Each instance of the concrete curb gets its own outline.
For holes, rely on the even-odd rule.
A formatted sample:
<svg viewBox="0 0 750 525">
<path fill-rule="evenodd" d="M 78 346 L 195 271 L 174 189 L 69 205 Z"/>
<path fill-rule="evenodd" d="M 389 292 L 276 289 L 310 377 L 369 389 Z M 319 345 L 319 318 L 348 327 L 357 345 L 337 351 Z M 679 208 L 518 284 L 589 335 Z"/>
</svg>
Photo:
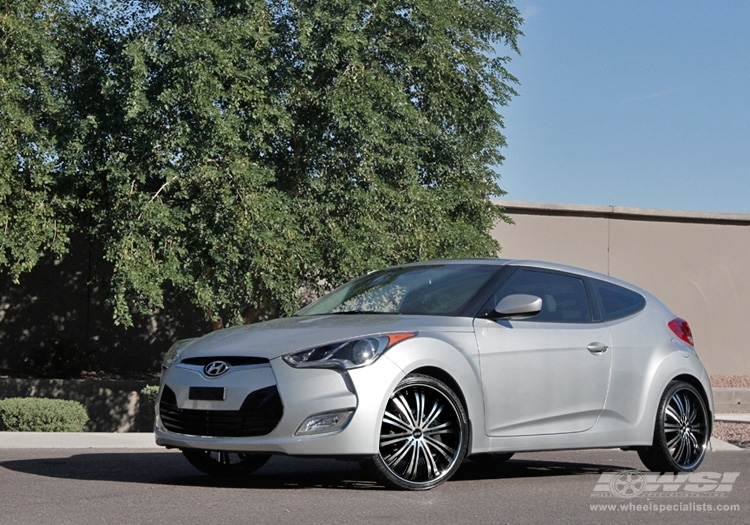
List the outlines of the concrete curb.
<svg viewBox="0 0 750 525">
<path fill-rule="evenodd" d="M 715 414 L 714 421 L 733 422 L 750 423 L 750 413 L 721 413 Z"/>
<path fill-rule="evenodd" d="M 78 433 L 56 432 L 0 432 L 0 449 L 90 449 L 94 448 L 125 449 L 153 449 L 166 450 L 156 445 L 153 433 L 106 433 L 84 432 Z"/>
<path fill-rule="evenodd" d="M 709 444 L 710 450 L 715 451 L 741 451 L 745 449 L 724 441 L 712 437 Z"/>
</svg>

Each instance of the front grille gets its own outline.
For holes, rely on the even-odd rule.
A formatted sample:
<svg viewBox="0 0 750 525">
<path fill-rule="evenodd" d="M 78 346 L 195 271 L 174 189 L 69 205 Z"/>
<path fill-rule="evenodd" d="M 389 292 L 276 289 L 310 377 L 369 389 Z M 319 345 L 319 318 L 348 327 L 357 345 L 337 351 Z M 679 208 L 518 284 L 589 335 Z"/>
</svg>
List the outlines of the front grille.
<svg viewBox="0 0 750 525">
<path fill-rule="evenodd" d="M 259 365 L 271 363 L 268 359 L 256 357 L 236 356 L 230 357 L 198 357 L 188 358 L 181 361 L 184 364 L 204 366 L 216 361 L 222 361 L 226 362 L 231 366 L 238 366 Z"/>
<path fill-rule="evenodd" d="M 161 419 L 166 429 L 172 432 L 189 435 L 219 437 L 246 437 L 266 435 L 274 429 L 282 417 L 283 407 L 276 385 L 255 391 L 248 395 L 238 411 L 218 410 L 204 410 L 178 409 L 175 392 L 165 385 L 159 406 Z"/>
</svg>

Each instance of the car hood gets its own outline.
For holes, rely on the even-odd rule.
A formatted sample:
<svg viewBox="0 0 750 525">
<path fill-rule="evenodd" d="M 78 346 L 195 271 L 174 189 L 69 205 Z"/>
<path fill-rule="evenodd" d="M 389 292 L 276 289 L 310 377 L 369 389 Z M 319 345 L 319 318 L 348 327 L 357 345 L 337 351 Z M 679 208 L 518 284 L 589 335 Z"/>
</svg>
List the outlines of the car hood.
<svg viewBox="0 0 750 525">
<path fill-rule="evenodd" d="M 376 314 L 338 314 L 336 315 L 300 316 L 280 319 L 249 325 L 238 326 L 213 332 L 197 339 L 185 347 L 181 354 L 181 359 L 203 356 L 224 356 L 237 355 L 261 357 L 272 359 L 293 351 L 363 336 L 387 333 L 419 331 L 426 332 L 464 332 L 472 330 L 472 319 L 434 316 Z"/>
</svg>

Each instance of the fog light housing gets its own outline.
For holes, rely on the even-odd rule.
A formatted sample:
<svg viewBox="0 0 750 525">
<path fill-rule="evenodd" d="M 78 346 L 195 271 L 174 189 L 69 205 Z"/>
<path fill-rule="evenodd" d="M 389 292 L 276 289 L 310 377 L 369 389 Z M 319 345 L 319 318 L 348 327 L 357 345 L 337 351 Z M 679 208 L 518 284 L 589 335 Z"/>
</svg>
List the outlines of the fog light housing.
<svg viewBox="0 0 750 525">
<path fill-rule="evenodd" d="M 354 410 L 343 410 L 315 415 L 308 418 L 300 425 L 295 433 L 298 436 L 334 432 L 342 429 L 348 423 Z"/>
</svg>

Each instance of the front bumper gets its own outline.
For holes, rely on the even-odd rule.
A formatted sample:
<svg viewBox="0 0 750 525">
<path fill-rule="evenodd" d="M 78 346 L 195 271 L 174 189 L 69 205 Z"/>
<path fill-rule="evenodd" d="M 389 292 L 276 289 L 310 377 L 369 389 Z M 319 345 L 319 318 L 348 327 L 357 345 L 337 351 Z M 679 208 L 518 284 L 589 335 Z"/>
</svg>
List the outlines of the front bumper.
<svg viewBox="0 0 750 525">
<path fill-rule="evenodd" d="M 371 365 L 349 371 L 311 368 L 293 368 L 277 358 L 265 364 L 233 367 L 221 377 L 210 378 L 203 372 L 202 367 L 175 365 L 164 372 L 158 400 L 155 427 L 156 443 L 161 446 L 193 449 L 332 456 L 355 455 L 375 455 L 378 451 L 378 437 L 382 416 L 388 397 L 404 374 L 386 355 Z M 300 435 L 298 431 L 303 422 L 313 415 L 351 411 L 351 415 L 344 426 L 332 432 Z M 260 396 L 278 391 L 281 408 L 274 416 L 273 401 L 260 404 L 248 401 L 254 392 L 261 392 Z M 209 389 L 223 392 L 222 400 L 190 399 L 190 388 Z M 237 435 L 237 427 L 248 420 L 248 411 L 253 422 Z M 264 410 L 262 417 L 254 417 L 257 410 Z M 203 433 L 223 435 L 198 435 Z M 248 435 L 259 432 L 263 435 Z"/>
</svg>

